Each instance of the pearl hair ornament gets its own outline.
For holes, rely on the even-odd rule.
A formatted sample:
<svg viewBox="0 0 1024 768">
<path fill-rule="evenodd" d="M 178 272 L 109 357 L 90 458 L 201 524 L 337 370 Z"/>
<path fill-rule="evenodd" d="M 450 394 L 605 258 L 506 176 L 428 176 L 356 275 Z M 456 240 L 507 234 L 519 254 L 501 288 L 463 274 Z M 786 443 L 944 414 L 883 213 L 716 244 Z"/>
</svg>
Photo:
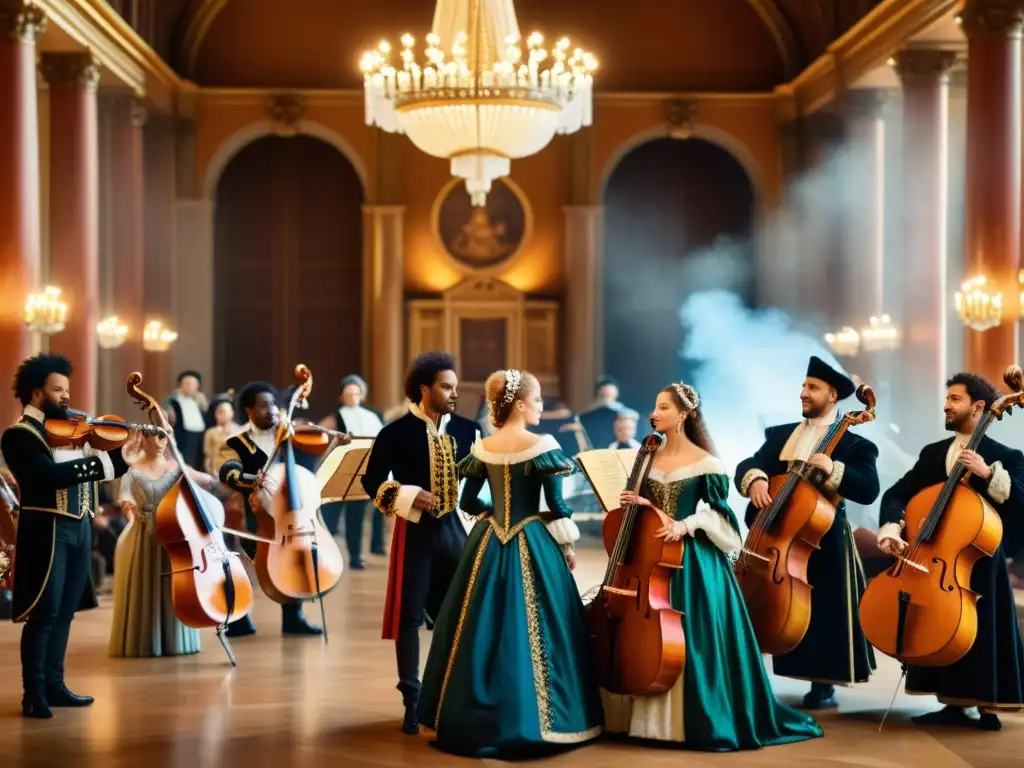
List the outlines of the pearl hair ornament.
<svg viewBox="0 0 1024 768">
<path fill-rule="evenodd" d="M 680 382 L 671 384 L 685 408 L 691 411 L 696 410 L 700 405 L 701 400 L 695 388 L 683 382 Z"/>
<path fill-rule="evenodd" d="M 498 411 L 502 407 L 513 402 L 523 383 L 523 374 L 518 369 L 509 369 L 504 372 L 505 384 L 501 399 L 490 403 L 490 408 L 492 421 L 496 421 L 497 417 Z"/>
</svg>

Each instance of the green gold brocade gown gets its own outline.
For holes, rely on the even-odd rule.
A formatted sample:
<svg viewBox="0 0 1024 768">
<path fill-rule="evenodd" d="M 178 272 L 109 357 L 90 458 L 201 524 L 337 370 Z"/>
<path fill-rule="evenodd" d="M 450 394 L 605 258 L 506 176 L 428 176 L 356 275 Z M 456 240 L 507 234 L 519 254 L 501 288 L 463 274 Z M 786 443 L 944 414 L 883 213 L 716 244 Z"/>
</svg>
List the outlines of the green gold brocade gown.
<svg viewBox="0 0 1024 768">
<path fill-rule="evenodd" d="M 548 745 L 577 744 L 599 736 L 602 722 L 601 700 L 592 674 L 581 599 L 561 549 L 579 537 L 561 493 L 561 476 L 571 474 L 576 468 L 551 436 L 546 436 L 532 449 L 516 454 L 491 454 L 478 442 L 459 468 L 466 479 L 460 507 L 468 513 L 490 515 L 475 524 L 433 630 L 433 638 L 424 674 L 418 714 L 421 724 L 437 731 L 437 747 L 449 752 L 480 757 L 536 751 Z M 485 482 L 489 483 L 494 508 L 484 507 L 477 498 Z M 551 512 L 539 513 L 541 488 Z"/>
<path fill-rule="evenodd" d="M 672 607 L 682 613 L 687 655 L 683 673 L 668 694 L 639 697 L 620 696 L 601 690 L 607 730 L 642 738 L 676 742 L 688 748 L 711 751 L 729 751 L 784 744 L 823 736 L 821 729 L 809 715 L 778 703 L 771 687 L 746 607 L 726 552 L 737 552 L 742 545 L 736 518 L 727 503 L 730 481 L 717 457 L 710 457 L 666 475 L 654 468 L 642 493 L 673 520 L 688 519 L 697 532 L 685 538 L 683 567 L 671 577 L 670 596 Z"/>
</svg>

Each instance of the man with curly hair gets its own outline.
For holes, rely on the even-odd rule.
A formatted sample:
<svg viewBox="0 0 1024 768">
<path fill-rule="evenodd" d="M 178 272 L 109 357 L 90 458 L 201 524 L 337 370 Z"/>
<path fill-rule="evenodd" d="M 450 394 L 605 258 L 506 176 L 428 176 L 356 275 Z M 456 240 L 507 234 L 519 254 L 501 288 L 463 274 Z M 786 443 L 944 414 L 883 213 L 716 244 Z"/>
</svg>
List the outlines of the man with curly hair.
<svg viewBox="0 0 1024 768">
<path fill-rule="evenodd" d="M 15 374 L 13 390 L 23 407 L 22 420 L 6 429 L 0 438 L 0 449 L 20 492 L 20 512 L 17 532 L 12 620 L 25 623 L 20 644 L 24 693 L 22 706 L 24 717 L 52 718 L 51 707 L 78 707 L 90 705 L 94 698 L 73 694 L 64 682 L 64 663 L 72 619 L 77 610 L 97 607 L 97 600 L 89 577 L 92 558 L 92 518 L 98 502 L 95 483 L 119 478 L 140 455 L 138 436 L 134 436 L 125 447 L 104 453 L 86 445 L 82 449 L 50 448 L 44 426 L 47 419 L 66 419 L 69 414 L 71 362 L 60 355 L 38 355 L 24 361 Z"/>
<path fill-rule="evenodd" d="M 367 464 L 362 486 L 382 515 L 397 517 L 393 539 L 383 632 L 384 639 L 395 639 L 399 684 L 405 708 L 403 731 L 408 734 L 418 734 L 417 708 L 420 690 L 419 665 L 419 631 L 426 613 L 431 620 L 436 616 L 458 565 L 467 534 L 457 512 L 459 480 L 455 466 L 468 454 L 480 431 L 479 423 L 456 414 L 458 380 L 452 355 L 434 350 L 421 355 L 412 363 L 404 387 L 411 406 L 408 413 L 385 426 L 377 436 Z"/>
</svg>

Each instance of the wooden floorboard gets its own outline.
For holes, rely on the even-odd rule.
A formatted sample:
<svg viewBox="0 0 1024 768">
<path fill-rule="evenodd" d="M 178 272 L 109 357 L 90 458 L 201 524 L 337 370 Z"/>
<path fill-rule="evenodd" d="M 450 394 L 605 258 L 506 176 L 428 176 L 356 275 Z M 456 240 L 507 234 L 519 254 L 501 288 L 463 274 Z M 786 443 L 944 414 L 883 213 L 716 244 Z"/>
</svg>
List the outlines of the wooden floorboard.
<svg viewBox="0 0 1024 768">
<path fill-rule="evenodd" d="M 115 661 L 106 657 L 111 611 L 109 595 L 97 610 L 79 614 L 72 631 L 67 680 L 73 691 L 96 696 L 96 704 L 85 710 L 57 710 L 52 721 L 28 721 L 20 717 L 19 625 L 0 624 L 0 766 L 101 766 L 111 768 L 238 766 L 414 766 L 489 765 L 495 762 L 453 758 L 430 747 L 430 733 L 408 738 L 400 733 L 401 700 L 396 690 L 393 644 L 380 640 L 380 616 L 386 580 L 386 560 L 371 556 L 367 571 L 346 573 L 339 587 L 326 599 L 331 640 L 281 638 L 278 606 L 260 596 L 255 609 L 258 635 L 233 642 L 240 666 L 231 672 L 212 632 L 203 633 L 203 652 L 193 657 Z M 840 710 L 819 717 L 826 738 L 798 744 L 732 754 L 706 754 L 605 740 L 537 763 L 552 766 L 679 766 L 728 765 L 763 766 L 923 766 L 939 768 L 1004 766 L 1024 755 L 1024 717 L 1005 715 L 1002 733 L 917 728 L 908 716 L 936 708 L 934 699 L 899 695 L 882 734 L 877 726 L 897 683 L 898 665 L 881 656 L 879 671 L 869 684 L 839 691 Z M 580 555 L 577 581 L 587 589 L 603 575 L 603 553 L 585 549 Z M 799 700 L 807 685 L 773 677 L 779 697 L 791 704 Z M 422 649 L 425 660 L 430 634 L 424 631 Z M 310 618 L 319 616 L 313 606 L 305 607 Z"/>
</svg>

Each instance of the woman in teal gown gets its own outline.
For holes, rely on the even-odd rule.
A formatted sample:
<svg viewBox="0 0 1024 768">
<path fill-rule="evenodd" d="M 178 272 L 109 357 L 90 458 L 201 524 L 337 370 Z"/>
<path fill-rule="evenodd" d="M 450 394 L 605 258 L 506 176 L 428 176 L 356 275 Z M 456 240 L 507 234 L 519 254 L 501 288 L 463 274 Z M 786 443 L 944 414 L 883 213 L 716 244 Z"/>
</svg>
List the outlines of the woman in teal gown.
<svg viewBox="0 0 1024 768">
<path fill-rule="evenodd" d="M 687 652 L 684 670 L 673 687 L 666 694 L 630 697 L 601 691 L 607 731 L 641 738 L 678 743 L 681 747 L 711 751 L 730 751 L 784 744 L 823 736 L 821 729 L 810 716 L 779 703 L 772 690 L 741 591 L 734 576 L 730 554 L 738 552 L 742 544 L 737 520 L 728 504 L 729 475 L 716 456 L 702 418 L 698 393 L 686 384 L 674 384 L 659 392 L 653 417 L 655 429 L 666 437 L 639 497 L 625 492 L 621 500 L 655 508 L 662 515 L 664 524 L 658 535 L 674 541 L 686 536 L 683 564 L 671 577 L 670 596 L 672 607 L 681 612 Z"/>
<path fill-rule="evenodd" d="M 436 731 L 438 748 L 452 753 L 480 757 L 543 753 L 556 746 L 579 744 L 600 735 L 602 715 L 599 693 L 591 673 L 582 602 L 569 569 L 575 565 L 572 544 L 580 536 L 561 494 L 561 478 L 576 469 L 551 435 L 539 436 L 528 432 L 525 426 L 538 422 L 543 405 L 536 378 L 513 370 L 494 373 L 488 381 L 487 392 L 497 432 L 474 445 L 471 454 L 460 465 L 460 474 L 466 478 L 459 507 L 478 516 L 433 630 L 433 638 L 423 679 L 419 710 L 419 723 Z M 486 481 L 494 504 L 485 506 L 477 499 Z M 551 512 L 539 512 L 542 489 Z"/>
</svg>

